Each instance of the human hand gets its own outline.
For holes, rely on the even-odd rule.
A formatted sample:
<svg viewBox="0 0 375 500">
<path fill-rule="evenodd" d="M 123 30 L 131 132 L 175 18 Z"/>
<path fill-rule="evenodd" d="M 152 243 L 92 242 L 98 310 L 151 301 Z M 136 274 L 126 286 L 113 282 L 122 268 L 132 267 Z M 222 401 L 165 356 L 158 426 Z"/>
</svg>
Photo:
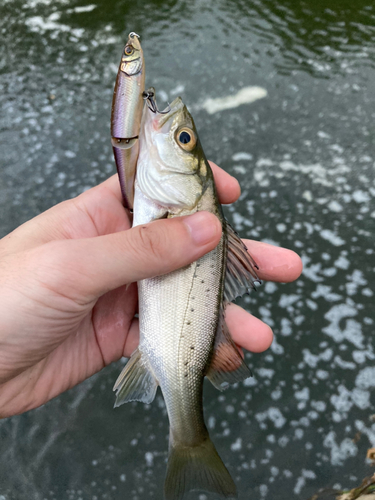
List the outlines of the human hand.
<svg viewBox="0 0 375 500">
<path fill-rule="evenodd" d="M 221 229 L 218 219 L 211 214 L 204 212 L 190 216 L 157 221 L 130 229 L 130 221 L 123 207 L 117 176 L 113 176 L 104 183 L 85 192 L 77 198 L 61 203 L 19 227 L 0 241 L 0 417 L 7 417 L 37 407 L 94 374 L 110 363 L 132 353 L 138 344 L 137 293 L 136 280 L 166 273 L 188 264 L 214 248 L 220 239 Z M 288 282 L 298 278 L 302 269 L 301 260 L 293 251 L 246 239 L 245 244 L 259 266 L 260 279 Z M 254 352 L 260 352 L 268 348 L 272 341 L 272 331 L 268 326 L 236 305 L 230 304 L 226 311 L 226 321 L 236 344 Z M 232 203 L 239 197 L 240 189 L 237 181 L 211 162 L 221 203 Z"/>
</svg>

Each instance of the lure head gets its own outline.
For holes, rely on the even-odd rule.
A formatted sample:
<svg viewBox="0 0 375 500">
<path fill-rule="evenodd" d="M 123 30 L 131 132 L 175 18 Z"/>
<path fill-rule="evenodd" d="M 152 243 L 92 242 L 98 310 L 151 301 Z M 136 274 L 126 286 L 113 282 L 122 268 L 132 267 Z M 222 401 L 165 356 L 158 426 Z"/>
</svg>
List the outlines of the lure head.
<svg viewBox="0 0 375 500">
<path fill-rule="evenodd" d="M 141 71 L 143 66 L 143 54 L 141 46 L 139 41 L 139 37 L 136 33 L 132 32 L 128 35 L 128 40 L 124 48 L 120 66 L 120 70 L 128 76 L 135 75 Z"/>
</svg>

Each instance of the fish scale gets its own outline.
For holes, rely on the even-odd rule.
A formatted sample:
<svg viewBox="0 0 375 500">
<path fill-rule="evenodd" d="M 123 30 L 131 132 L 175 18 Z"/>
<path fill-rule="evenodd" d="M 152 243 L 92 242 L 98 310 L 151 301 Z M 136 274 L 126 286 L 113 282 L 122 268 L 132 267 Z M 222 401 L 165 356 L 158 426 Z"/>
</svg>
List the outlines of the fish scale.
<svg viewBox="0 0 375 500">
<path fill-rule="evenodd" d="M 197 436 L 197 429 L 204 428 L 202 411 L 197 414 L 196 410 L 201 403 L 201 386 L 206 366 L 212 351 L 212 346 L 217 327 L 219 300 L 220 277 L 218 272 L 212 272 L 211 264 L 215 264 L 215 269 L 222 269 L 222 251 L 217 248 L 183 270 L 176 271 L 166 276 L 139 281 L 139 306 L 142 313 L 140 320 L 140 331 L 142 336 L 140 340 L 139 351 L 147 357 L 154 375 L 160 386 L 164 396 L 170 420 L 171 430 L 181 444 L 192 446 L 201 436 Z M 183 395 L 183 398 L 175 398 L 176 393 Z M 210 293 L 207 301 L 207 288 Z M 161 316 L 160 311 L 166 311 Z"/>
</svg>

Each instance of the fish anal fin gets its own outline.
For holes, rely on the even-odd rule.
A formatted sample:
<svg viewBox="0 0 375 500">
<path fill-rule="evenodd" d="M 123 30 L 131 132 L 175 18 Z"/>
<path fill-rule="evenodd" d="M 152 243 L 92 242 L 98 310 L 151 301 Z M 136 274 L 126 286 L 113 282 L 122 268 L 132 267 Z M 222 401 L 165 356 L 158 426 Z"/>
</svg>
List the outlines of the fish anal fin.
<svg viewBox="0 0 375 500">
<path fill-rule="evenodd" d="M 153 375 L 150 371 L 146 361 L 142 358 L 142 353 L 137 349 L 133 354 L 120 374 L 114 386 L 113 390 L 116 391 L 116 395 L 115 408 L 127 402 L 134 401 L 138 401 L 146 403 L 151 403 L 155 396 L 158 385 Z"/>
<path fill-rule="evenodd" d="M 258 267 L 254 260 L 248 252 L 246 247 L 240 238 L 228 222 L 225 220 L 226 229 L 228 240 L 227 265 L 224 290 L 224 299 L 229 302 L 242 295 L 249 292 L 251 288 L 255 289 L 255 282 L 261 283 L 261 282 L 257 274 Z"/>
<path fill-rule="evenodd" d="M 206 375 L 213 385 L 221 391 L 227 388 L 231 384 L 242 381 L 252 376 L 252 374 L 241 355 L 236 345 L 231 337 L 224 318 L 224 314 L 222 310 L 220 317 L 218 328 L 215 340 L 214 350 L 210 365 Z"/>
</svg>

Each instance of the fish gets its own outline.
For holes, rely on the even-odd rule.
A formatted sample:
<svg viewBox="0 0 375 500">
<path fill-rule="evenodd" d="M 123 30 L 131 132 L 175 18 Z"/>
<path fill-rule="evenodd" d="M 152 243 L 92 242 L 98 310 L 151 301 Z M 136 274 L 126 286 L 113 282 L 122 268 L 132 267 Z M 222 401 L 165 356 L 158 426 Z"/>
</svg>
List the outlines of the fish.
<svg viewBox="0 0 375 500">
<path fill-rule="evenodd" d="M 116 165 L 119 177 L 124 206 L 129 210 L 133 209 L 134 193 L 134 179 L 139 150 L 139 134 L 144 103 L 143 93 L 145 88 L 145 61 L 138 34 L 131 32 L 123 51 L 117 75 L 113 96 L 111 118 L 111 141 Z"/>
<path fill-rule="evenodd" d="M 138 281 L 140 336 L 139 346 L 132 355 L 115 383 L 116 398 L 115 407 L 130 401 L 152 402 L 159 385 L 164 397 L 170 424 L 169 453 L 164 490 L 165 500 L 181 500 L 188 491 L 197 489 L 215 492 L 225 498 L 236 498 L 236 486 L 210 438 L 203 416 L 203 383 L 205 376 L 219 390 L 225 389 L 228 385 L 250 377 L 251 373 L 230 334 L 225 321 L 225 308 L 230 301 L 254 288 L 259 279 L 257 273 L 258 267 L 239 237 L 224 217 L 217 193 L 212 171 L 203 151 L 193 119 L 179 96 L 169 105 L 169 109 L 160 113 L 156 112 L 157 107 L 144 107 L 139 140 L 140 148 L 136 170 L 133 227 L 158 219 L 178 217 L 205 210 L 214 214 L 222 224 L 222 236 L 216 248 L 196 261 L 180 269 L 165 275 Z M 154 89 L 149 90 L 155 96 Z"/>
</svg>

